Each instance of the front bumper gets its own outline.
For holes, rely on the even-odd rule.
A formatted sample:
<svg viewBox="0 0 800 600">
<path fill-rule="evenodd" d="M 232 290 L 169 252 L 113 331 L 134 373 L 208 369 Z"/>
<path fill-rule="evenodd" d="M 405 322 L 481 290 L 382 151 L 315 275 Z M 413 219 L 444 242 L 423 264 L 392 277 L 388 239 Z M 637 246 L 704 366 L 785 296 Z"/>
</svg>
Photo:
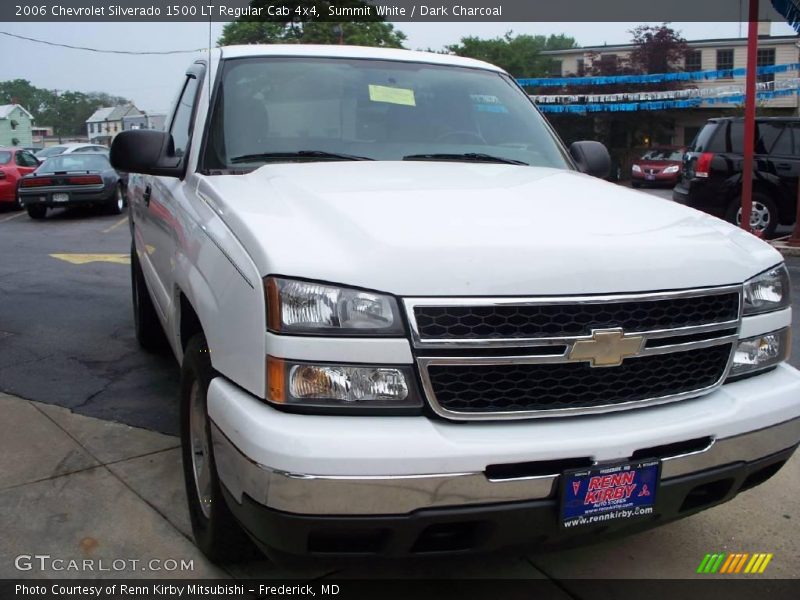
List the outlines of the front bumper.
<svg viewBox="0 0 800 600">
<path fill-rule="evenodd" d="M 458 423 L 424 417 L 361 417 L 302 415 L 280 412 L 219 376 L 210 385 L 207 400 L 219 477 L 238 504 L 246 497 L 264 506 L 284 512 L 311 515 L 399 515 L 430 508 L 494 504 L 553 498 L 564 461 L 606 462 L 623 461 L 633 457 L 657 457 L 663 460 L 662 479 L 667 480 L 733 464 L 747 464 L 796 445 L 800 440 L 800 372 L 785 364 L 768 373 L 726 385 L 707 395 L 675 403 L 627 411 L 568 418 L 506 422 Z M 496 465 L 511 466 L 512 476 L 493 477 Z"/>
<path fill-rule="evenodd" d="M 386 515 L 345 515 L 329 516 L 293 514 L 265 507 L 246 495 L 238 502 L 224 489 L 224 494 L 235 516 L 261 548 L 272 558 L 279 560 L 298 555 L 322 557 L 375 557 L 384 558 L 534 549 L 540 551 L 590 543 L 616 536 L 630 534 L 664 524 L 730 500 L 740 492 L 760 484 L 778 471 L 796 449 L 790 448 L 755 461 L 734 463 L 700 472 L 663 480 L 659 488 L 653 514 L 635 520 L 611 521 L 564 530 L 558 525 L 559 503 L 557 498 L 468 506 L 454 506 L 419 510 L 408 514 Z"/>
</svg>

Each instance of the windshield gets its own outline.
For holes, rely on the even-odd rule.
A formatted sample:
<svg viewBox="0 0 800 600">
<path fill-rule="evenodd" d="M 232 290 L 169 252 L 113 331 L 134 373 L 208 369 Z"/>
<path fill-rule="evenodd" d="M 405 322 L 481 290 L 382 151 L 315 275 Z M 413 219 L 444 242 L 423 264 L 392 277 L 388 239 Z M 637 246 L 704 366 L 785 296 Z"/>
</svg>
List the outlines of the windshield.
<svg viewBox="0 0 800 600">
<path fill-rule="evenodd" d="M 0 151 L 0 164 L 4 164 L 8 163 L 11 159 L 12 155 L 10 151 Z"/>
<path fill-rule="evenodd" d="M 46 148 L 36 152 L 36 156 L 40 158 L 44 158 L 58 155 L 63 153 L 67 148 L 64 146 L 51 146 L 53 147 Z"/>
<path fill-rule="evenodd" d="M 683 156 L 683 152 L 679 150 L 667 149 L 653 149 L 646 152 L 642 155 L 641 160 L 664 161 L 681 161 Z"/>
<path fill-rule="evenodd" d="M 37 173 L 49 173 L 79 171 L 102 171 L 110 168 L 110 164 L 107 158 L 102 155 L 96 154 L 84 154 L 73 153 L 56 156 L 46 159 L 44 163 L 37 168 Z"/>
<path fill-rule="evenodd" d="M 207 139 L 204 167 L 208 169 L 255 168 L 271 161 L 364 159 L 381 160 L 434 160 L 515 161 L 538 166 L 569 168 L 559 143 L 525 94 L 503 74 L 486 70 L 393 61 L 317 58 L 271 58 L 226 60 Z"/>
</svg>

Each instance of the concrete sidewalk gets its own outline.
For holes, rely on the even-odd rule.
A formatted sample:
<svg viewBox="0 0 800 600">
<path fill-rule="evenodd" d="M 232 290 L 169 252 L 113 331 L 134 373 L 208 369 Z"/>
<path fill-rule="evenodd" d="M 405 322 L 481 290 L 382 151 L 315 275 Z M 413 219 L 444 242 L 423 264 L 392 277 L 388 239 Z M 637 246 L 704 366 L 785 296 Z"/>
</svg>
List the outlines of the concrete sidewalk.
<svg viewBox="0 0 800 600">
<path fill-rule="evenodd" d="M 0 475 L 0 578 L 121 577 L 148 578 L 265 578 L 374 577 L 443 577 L 442 564 L 428 565 L 413 562 L 395 569 L 381 569 L 336 571 L 313 568 L 294 570 L 279 569 L 264 559 L 220 567 L 208 562 L 193 544 L 182 477 L 179 438 L 75 414 L 64 408 L 0 394 L 0 454 L 3 466 Z M 465 560 L 446 568 L 459 576 L 545 578 L 527 559 Z M 38 559 L 20 559 L 23 567 L 32 563 L 32 569 L 20 572 L 14 565 L 20 555 L 49 555 L 53 559 L 64 559 L 53 568 L 41 569 Z M 81 561 L 94 558 L 94 571 L 69 570 L 69 560 Z M 174 565 L 168 560 L 192 562 L 191 570 L 166 570 Z M 109 571 L 98 571 L 99 561 Z M 147 568 L 153 559 L 156 570 Z"/>
<path fill-rule="evenodd" d="M 314 578 L 327 577 L 546 578 L 552 581 L 554 597 L 566 597 L 562 590 L 575 578 L 691 578 L 706 552 L 769 552 L 775 554 L 764 577 L 800 578 L 800 501 L 800 459 L 796 455 L 774 479 L 724 505 L 669 525 L 634 536 L 568 551 L 511 559 L 507 557 L 408 561 L 391 567 L 357 566 L 337 571 L 311 567 L 299 570 L 280 569 L 264 559 L 219 567 L 208 562 L 193 544 L 183 486 L 178 438 L 72 413 L 68 409 L 0 394 L 0 551 L 0 578 L 109 577 L 166 578 Z M 71 569 L 69 560 L 80 562 L 86 559 L 94 560 L 94 571 Z M 46 555 L 64 562 L 42 564 L 35 559 L 16 559 L 20 556 Z M 179 569 L 180 562 L 191 563 L 191 568 Z"/>
</svg>

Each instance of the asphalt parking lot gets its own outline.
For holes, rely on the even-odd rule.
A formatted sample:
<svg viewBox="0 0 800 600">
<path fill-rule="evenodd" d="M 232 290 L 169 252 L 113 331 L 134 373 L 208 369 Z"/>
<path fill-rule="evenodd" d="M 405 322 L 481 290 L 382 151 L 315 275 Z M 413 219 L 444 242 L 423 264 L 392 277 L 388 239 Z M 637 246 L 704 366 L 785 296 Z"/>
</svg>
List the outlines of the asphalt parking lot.
<svg viewBox="0 0 800 600">
<path fill-rule="evenodd" d="M 19 479 L 0 481 L 0 530 L 13 528 L 11 538 L 0 544 L 0 578 L 17 576 L 9 557 L 20 548 L 14 540 L 31 539 L 31 529 L 17 523 L 26 516 L 25 489 L 61 478 L 84 477 L 91 469 L 103 467 L 147 508 L 164 518 L 145 531 L 123 515 L 116 525 L 119 545 L 134 553 L 154 540 L 163 545 L 173 539 L 179 551 L 198 558 L 207 577 L 265 577 L 277 574 L 266 561 L 255 559 L 244 566 L 216 568 L 204 562 L 191 544 L 178 467 L 177 434 L 178 428 L 177 392 L 179 371 L 172 356 L 152 356 L 140 351 L 133 336 L 128 259 L 130 244 L 127 216 L 110 216 L 88 210 L 52 211 L 44 221 L 34 221 L 22 212 L 0 212 L 0 393 L 0 414 L 29 414 L 32 429 L 42 414 L 58 428 L 47 435 L 38 430 L 0 432 L 0 451 L 5 453 L 32 436 L 67 435 L 94 459 L 71 470 L 61 465 L 27 477 L 18 464 Z M 796 455 L 776 477 L 754 491 L 746 492 L 729 503 L 675 523 L 631 537 L 569 551 L 516 558 L 406 565 L 362 572 L 356 564 L 344 574 L 351 576 L 424 576 L 468 573 L 485 577 L 550 578 L 554 583 L 574 578 L 690 578 L 704 555 L 710 552 L 771 552 L 775 555 L 765 576 L 800 578 L 800 461 Z M 800 309 L 800 258 L 787 260 L 792 272 L 796 323 Z M 97 504 L 92 527 L 106 529 L 114 511 L 105 516 L 103 502 Z M 58 528 L 58 500 L 41 508 Z M 320 578 L 330 571 L 301 571 L 278 574 Z M 794 335 L 793 365 L 800 366 L 800 336 Z M 76 541 L 64 535 L 65 552 Z M 669 198 L 669 190 L 653 190 L 656 195 Z M 30 490 L 38 498 L 52 492 Z M 102 437 L 102 448 L 92 447 Z M 32 466 L 36 457 L 26 456 Z"/>
</svg>

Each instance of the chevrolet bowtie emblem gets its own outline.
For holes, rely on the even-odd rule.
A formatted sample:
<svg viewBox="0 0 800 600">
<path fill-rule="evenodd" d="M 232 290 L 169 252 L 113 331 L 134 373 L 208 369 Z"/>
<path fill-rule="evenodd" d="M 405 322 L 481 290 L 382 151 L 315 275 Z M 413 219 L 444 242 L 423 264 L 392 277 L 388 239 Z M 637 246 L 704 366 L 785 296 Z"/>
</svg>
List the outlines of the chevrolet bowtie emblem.
<svg viewBox="0 0 800 600">
<path fill-rule="evenodd" d="M 630 335 L 626 336 L 621 328 L 614 329 L 593 330 L 591 339 L 579 340 L 574 343 L 569 354 L 569 359 L 575 361 L 589 361 L 591 367 L 611 367 L 621 365 L 624 358 L 637 355 L 642 349 L 644 337 L 639 335 Z"/>
</svg>

